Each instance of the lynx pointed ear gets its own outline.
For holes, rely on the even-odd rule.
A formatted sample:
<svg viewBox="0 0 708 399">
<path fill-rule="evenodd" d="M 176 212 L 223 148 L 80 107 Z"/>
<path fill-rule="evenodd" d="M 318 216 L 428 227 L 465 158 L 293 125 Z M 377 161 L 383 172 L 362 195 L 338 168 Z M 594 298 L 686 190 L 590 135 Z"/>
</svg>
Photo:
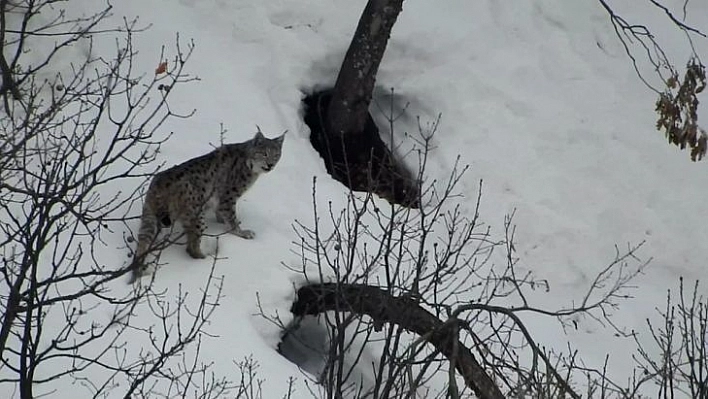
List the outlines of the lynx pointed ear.
<svg viewBox="0 0 708 399">
<path fill-rule="evenodd" d="M 257 125 L 256 124 L 257 130 L 257 131 L 255 135 L 254 134 L 254 138 L 259 139 L 265 138 L 262 132 L 261 131 L 260 127 Z"/>
<path fill-rule="evenodd" d="M 277 144 L 282 146 L 282 144 L 284 141 L 286 131 L 281 135 L 278 137 L 273 140 L 275 140 Z"/>
</svg>

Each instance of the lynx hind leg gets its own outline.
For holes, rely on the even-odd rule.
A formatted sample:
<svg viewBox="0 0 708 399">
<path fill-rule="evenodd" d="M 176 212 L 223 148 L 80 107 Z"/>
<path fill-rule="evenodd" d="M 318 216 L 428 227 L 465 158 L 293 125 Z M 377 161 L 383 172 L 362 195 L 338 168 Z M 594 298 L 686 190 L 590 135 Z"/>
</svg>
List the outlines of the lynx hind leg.
<svg viewBox="0 0 708 399">
<path fill-rule="evenodd" d="M 143 214 L 141 218 L 141 222 L 138 234 L 138 243 L 131 266 L 132 272 L 130 280 L 131 283 L 145 274 L 147 269 L 145 262 L 146 257 L 156 242 L 159 231 L 159 220 L 149 207 L 145 206 L 143 209 Z"/>
<path fill-rule="evenodd" d="M 255 237 L 255 233 L 251 230 L 241 229 L 240 222 L 237 217 L 235 209 L 235 199 L 230 200 L 220 200 L 216 212 L 216 218 L 219 223 L 226 223 L 229 227 L 229 232 L 244 239 L 252 239 Z"/>
<path fill-rule="evenodd" d="M 186 251 L 192 258 L 199 259 L 206 257 L 201 250 L 201 238 L 205 229 L 205 226 L 203 218 L 203 212 L 196 210 L 190 210 L 183 220 L 185 233 L 187 237 L 187 244 Z"/>
</svg>

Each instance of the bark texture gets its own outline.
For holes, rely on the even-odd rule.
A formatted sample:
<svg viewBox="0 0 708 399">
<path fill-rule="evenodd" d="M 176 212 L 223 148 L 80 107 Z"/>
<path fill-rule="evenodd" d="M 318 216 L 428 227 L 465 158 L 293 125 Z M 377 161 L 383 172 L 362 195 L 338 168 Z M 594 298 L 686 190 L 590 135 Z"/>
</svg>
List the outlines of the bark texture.
<svg viewBox="0 0 708 399">
<path fill-rule="evenodd" d="M 419 207 L 419 186 L 408 170 L 400 163 L 380 137 L 378 128 L 369 114 L 369 109 L 376 80 L 376 75 L 394 24 L 402 9 L 403 0 L 368 0 L 343 62 L 334 89 L 312 94 L 305 99 L 306 112 L 305 121 L 311 128 L 311 143 L 323 158 L 328 171 L 334 178 L 353 190 L 375 193 L 391 202 L 411 207 Z"/>
<path fill-rule="evenodd" d="M 402 9 L 403 0 L 369 0 L 362 15 L 341 67 L 333 92 L 333 96 L 328 106 L 328 128 L 331 133 L 340 135 L 349 134 L 360 134 L 364 129 L 368 115 L 368 111 L 377 74 L 392 29 Z"/>
</svg>

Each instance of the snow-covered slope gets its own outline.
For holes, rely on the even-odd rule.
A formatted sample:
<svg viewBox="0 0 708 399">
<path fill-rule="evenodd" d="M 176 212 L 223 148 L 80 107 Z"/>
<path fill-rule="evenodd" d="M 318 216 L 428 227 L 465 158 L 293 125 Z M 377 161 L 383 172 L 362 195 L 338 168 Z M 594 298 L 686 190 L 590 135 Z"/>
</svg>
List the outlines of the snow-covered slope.
<svg viewBox="0 0 708 399">
<path fill-rule="evenodd" d="M 670 146 L 654 128 L 654 94 L 640 82 L 599 2 L 571 2 L 560 0 L 531 0 L 524 2 L 449 0 L 442 2 L 408 0 L 398 20 L 380 70 L 378 86 L 394 89 L 402 100 L 411 102 L 408 112 L 426 122 L 442 112 L 442 120 L 428 168 L 429 179 L 447 177 L 457 154 L 472 167 L 461 186 L 468 211 L 473 207 L 479 178 L 484 180 L 481 215 L 497 237 L 502 237 L 504 216 L 516 209 L 517 247 L 521 267 L 550 282 L 550 292 L 537 298 L 539 304 L 551 307 L 571 303 L 596 274 L 613 259 L 616 247 L 647 240 L 639 255 L 653 261 L 636 283 L 635 298 L 625 301 L 616 316 L 626 328 L 642 330 L 643 320 L 662 304 L 668 288 L 676 288 L 679 276 L 692 280 L 704 276 L 708 250 L 707 209 L 701 202 L 708 194 L 708 165 L 690 162 L 687 155 Z M 226 130 L 226 142 L 250 139 L 256 124 L 271 137 L 287 129 L 283 157 L 275 170 L 256 183 L 239 205 L 244 226 L 257 232 L 252 242 L 230 236 L 220 237 L 216 274 L 224 276 L 224 297 L 206 330 L 214 336 L 202 342 L 201 358 L 215 362 L 217 372 L 235 375 L 235 362 L 251 354 L 260 364 L 259 377 L 267 380 L 264 397 L 281 397 L 290 375 L 298 377 L 298 397 L 309 397 L 298 368 L 275 352 L 280 330 L 257 315 L 256 293 L 265 312 L 287 318 L 296 275 L 280 263 L 297 264 L 292 225 L 295 220 L 312 220 L 311 179 L 317 176 L 320 201 L 342 205 L 347 191 L 328 177 L 320 158 L 309 145 L 307 128 L 302 121 L 301 100 L 304 94 L 332 83 L 365 2 L 297 0 L 258 1 L 194 0 L 124 0 L 115 4 L 115 18 L 137 16 L 152 28 L 137 36 L 135 46 L 139 51 L 137 69 L 151 73 L 163 45 L 173 53 L 176 32 L 182 40 L 194 39 L 195 50 L 186 70 L 200 77 L 200 81 L 179 87 L 172 95 L 173 106 L 185 111 L 197 109 L 193 118 L 172 120 L 164 129 L 175 134 L 163 147 L 160 160 L 170 166 L 211 150 L 219 141 L 220 123 Z M 553 323 L 529 319 L 530 329 L 542 345 L 564 349 L 569 341 L 591 366 L 599 367 L 610 352 L 610 370 L 623 374 L 631 364 L 628 340 L 617 338 L 592 320 L 579 320 L 579 330 L 565 333 Z M 181 245 L 167 249 L 155 280 L 158 288 L 199 290 L 212 262 L 190 260 Z M 648 6 L 622 11 L 653 29 L 680 66 L 689 54 L 681 34 L 676 33 L 661 13 Z M 129 261 L 118 233 L 103 249 L 106 259 Z M 708 29 L 708 7 L 695 3 L 688 22 Z M 215 237 L 203 243 L 206 253 L 216 253 Z M 413 117 L 399 129 L 414 131 Z M 707 43 L 696 43 L 699 54 L 706 54 Z"/>
</svg>

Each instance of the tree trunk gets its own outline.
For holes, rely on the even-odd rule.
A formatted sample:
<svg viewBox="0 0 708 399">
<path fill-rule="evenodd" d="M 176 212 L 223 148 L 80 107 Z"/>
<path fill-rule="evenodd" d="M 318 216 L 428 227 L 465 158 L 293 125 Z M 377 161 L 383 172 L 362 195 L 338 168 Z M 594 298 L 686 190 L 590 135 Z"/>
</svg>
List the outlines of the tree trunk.
<svg viewBox="0 0 708 399">
<path fill-rule="evenodd" d="M 368 116 L 368 111 L 379 66 L 394 24 L 402 8 L 403 0 L 369 0 L 358 24 L 357 28 L 342 65 L 334 88 L 327 115 L 329 131 L 336 135 L 363 133 Z"/>
<path fill-rule="evenodd" d="M 2 79 L 2 83 L 0 85 L 0 96 L 5 96 L 6 92 L 10 92 L 15 100 L 21 100 L 21 94 L 14 80 L 11 66 L 8 63 L 4 55 L 6 38 L 5 40 L 5 34 L 7 27 L 6 22 L 7 0 L 0 0 L 0 75 Z M 5 111 L 10 112 L 10 109 Z"/>
<path fill-rule="evenodd" d="M 399 163 L 379 135 L 379 130 L 368 111 L 379 67 L 393 26 L 402 9 L 403 0 L 369 0 L 364 10 L 342 65 L 334 88 L 308 96 L 304 101 L 306 109 L 305 122 L 311 129 L 311 143 L 324 159 L 328 173 L 354 191 L 365 191 L 375 193 L 391 202 L 414 208 L 420 206 L 420 191 L 418 181 L 403 165 Z"/>
<path fill-rule="evenodd" d="M 295 316 L 314 315 L 328 311 L 350 312 L 359 315 L 367 315 L 378 325 L 388 322 L 402 327 L 423 337 L 441 353 L 446 356 L 462 376 L 467 386 L 473 390 L 480 399 L 503 399 L 504 397 L 499 388 L 487 374 L 469 349 L 459 340 L 455 329 L 423 308 L 418 303 L 407 297 L 395 297 L 381 288 L 360 284 L 347 284 L 326 283 L 306 285 L 297 290 L 297 298 L 290 310 Z"/>
</svg>

